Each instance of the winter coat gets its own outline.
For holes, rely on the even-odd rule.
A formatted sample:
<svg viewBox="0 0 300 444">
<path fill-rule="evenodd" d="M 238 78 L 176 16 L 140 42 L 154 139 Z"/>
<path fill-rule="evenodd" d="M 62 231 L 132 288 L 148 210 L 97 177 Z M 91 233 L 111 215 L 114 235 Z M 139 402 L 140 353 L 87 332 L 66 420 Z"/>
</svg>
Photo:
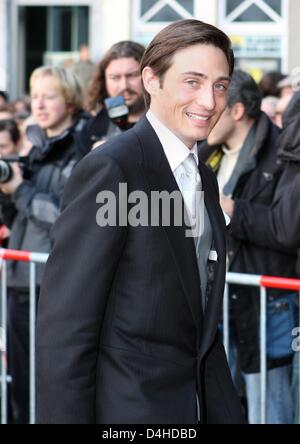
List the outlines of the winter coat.
<svg viewBox="0 0 300 444">
<path fill-rule="evenodd" d="M 276 187 L 281 174 L 281 170 L 277 163 L 277 140 L 279 136 L 279 130 L 263 112 L 256 121 L 255 139 L 244 169 L 235 187 L 232 197 L 235 203 L 234 211 L 228 231 L 228 269 L 233 272 L 291 277 L 295 277 L 295 254 L 291 249 L 281 246 L 276 249 L 263 247 L 252 236 L 253 226 L 259 226 L 264 222 L 260 213 L 255 210 L 255 205 L 270 205 L 273 199 Z M 254 287 L 231 285 L 230 288 L 232 321 L 237 338 L 237 342 L 242 370 L 246 373 L 254 373 L 259 371 L 259 289 Z M 215 147 L 215 154 L 212 153 L 212 148 L 207 146 L 200 147 L 200 156 L 206 163 L 214 166 L 214 169 L 217 173 L 222 155 L 221 147 Z M 268 369 L 287 363 L 287 359 L 273 360 L 268 358 Z M 278 290 L 268 290 L 269 297 L 278 294 Z"/>
<path fill-rule="evenodd" d="M 298 258 L 296 270 L 297 277 L 300 278 L 300 201 L 299 197 L 300 183 L 300 91 L 295 93 L 288 107 L 283 115 L 283 129 L 278 141 L 278 160 L 282 169 L 282 173 L 277 185 L 271 206 L 256 204 L 255 211 L 261 215 L 260 224 L 251 227 L 252 233 L 262 247 L 277 248 L 289 248 L 298 251 Z"/>
<path fill-rule="evenodd" d="M 77 120 L 75 124 L 60 135 L 53 138 L 47 138 L 44 132 L 39 126 L 35 125 L 28 127 L 28 136 L 33 145 L 29 155 L 27 165 L 23 174 L 24 180 L 12 196 L 17 212 L 12 225 L 8 248 L 38 252 L 49 253 L 51 248 L 50 237 L 50 229 L 60 213 L 60 206 L 65 185 L 76 161 L 75 136 L 76 131 L 81 128 L 81 120 Z M 26 289 L 29 285 L 29 266 L 27 262 L 8 261 L 8 286 L 20 289 Z M 44 265 L 38 264 L 36 272 L 36 285 L 40 285 Z"/>
<path fill-rule="evenodd" d="M 95 142 L 100 141 L 101 139 L 109 137 L 115 134 L 121 133 L 121 130 L 113 123 L 109 117 L 105 108 L 102 108 L 95 117 L 90 116 L 89 120 L 80 133 L 77 142 L 77 146 L 78 158 L 79 160 L 83 157 L 90 152 Z"/>
</svg>

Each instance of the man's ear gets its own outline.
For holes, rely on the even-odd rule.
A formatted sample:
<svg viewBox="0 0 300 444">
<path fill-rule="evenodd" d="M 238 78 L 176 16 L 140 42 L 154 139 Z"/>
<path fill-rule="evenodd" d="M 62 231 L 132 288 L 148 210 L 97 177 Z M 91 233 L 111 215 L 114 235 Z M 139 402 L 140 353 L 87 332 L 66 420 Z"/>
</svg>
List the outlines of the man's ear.
<svg viewBox="0 0 300 444">
<path fill-rule="evenodd" d="M 245 108 L 244 104 L 240 102 L 236 102 L 232 107 L 231 109 L 231 113 L 232 117 L 235 121 L 239 121 L 242 120 L 245 114 Z"/>
<path fill-rule="evenodd" d="M 159 79 L 155 74 L 151 67 L 146 66 L 143 70 L 142 73 L 142 78 L 144 87 L 151 97 L 157 95 L 159 91 L 160 87 L 160 83 Z"/>
</svg>

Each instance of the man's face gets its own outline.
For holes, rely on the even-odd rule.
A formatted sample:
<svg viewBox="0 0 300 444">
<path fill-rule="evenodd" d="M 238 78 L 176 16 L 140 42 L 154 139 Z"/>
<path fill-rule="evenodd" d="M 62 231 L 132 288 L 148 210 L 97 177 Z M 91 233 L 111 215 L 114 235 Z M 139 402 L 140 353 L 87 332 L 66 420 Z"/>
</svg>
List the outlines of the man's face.
<svg viewBox="0 0 300 444">
<path fill-rule="evenodd" d="M 232 116 L 231 110 L 227 106 L 216 124 L 210 133 L 207 139 L 208 144 L 211 145 L 227 144 L 227 142 L 232 135 L 234 131 L 235 126 L 235 122 Z"/>
<path fill-rule="evenodd" d="M 282 128 L 282 116 L 288 105 L 293 96 L 293 92 L 289 94 L 286 94 L 282 97 L 279 100 L 276 106 L 275 115 L 275 124 L 280 128 Z"/>
<path fill-rule="evenodd" d="M 67 104 L 56 79 L 49 75 L 50 76 L 40 77 L 35 80 L 31 89 L 32 109 L 32 113 L 38 125 L 45 130 L 49 137 L 61 134 L 64 130 L 70 126 L 72 119 L 72 115 L 70 107 Z"/>
<path fill-rule="evenodd" d="M 105 71 L 106 89 L 109 97 L 123 96 L 126 104 L 130 109 L 143 102 L 141 78 L 139 67 L 139 63 L 133 58 L 118 58 L 120 59 L 113 60 L 109 63 Z"/>
<path fill-rule="evenodd" d="M 0 131 L 0 155 L 4 157 L 5 157 L 17 154 L 17 147 L 16 145 L 11 138 L 10 133 L 6 130 L 2 131 Z"/>
<path fill-rule="evenodd" d="M 198 141 L 206 138 L 218 120 L 226 105 L 227 99 L 227 90 L 229 83 L 229 66 L 225 54 L 218 48 L 212 45 L 199 44 L 180 50 L 174 54 L 171 66 L 165 74 L 161 86 L 158 90 L 151 93 L 151 108 L 160 120 L 180 139 L 190 148 Z"/>
</svg>

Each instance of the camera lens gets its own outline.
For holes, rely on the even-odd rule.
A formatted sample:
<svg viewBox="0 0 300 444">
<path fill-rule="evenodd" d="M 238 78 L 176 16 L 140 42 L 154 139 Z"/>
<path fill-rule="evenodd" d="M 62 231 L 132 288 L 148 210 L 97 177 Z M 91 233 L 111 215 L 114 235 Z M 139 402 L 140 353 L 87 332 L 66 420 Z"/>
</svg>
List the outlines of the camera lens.
<svg viewBox="0 0 300 444">
<path fill-rule="evenodd" d="M 0 160 L 0 183 L 4 183 L 9 181 L 11 179 L 12 175 L 12 169 L 9 163 L 4 160 Z"/>
</svg>

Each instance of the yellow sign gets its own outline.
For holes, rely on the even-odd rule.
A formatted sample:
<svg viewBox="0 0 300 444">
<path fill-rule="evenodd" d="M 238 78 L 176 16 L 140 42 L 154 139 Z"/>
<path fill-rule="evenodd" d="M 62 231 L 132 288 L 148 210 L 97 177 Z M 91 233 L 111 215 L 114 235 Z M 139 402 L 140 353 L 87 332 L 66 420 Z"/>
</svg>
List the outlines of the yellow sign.
<svg viewBox="0 0 300 444">
<path fill-rule="evenodd" d="M 254 79 L 257 83 L 260 81 L 263 75 L 263 70 L 259 68 L 250 68 L 246 70 L 249 72 L 249 73 Z"/>
<path fill-rule="evenodd" d="M 232 43 L 236 46 L 243 46 L 245 44 L 245 40 L 244 36 L 232 35 L 234 36 L 230 36 L 230 39 Z"/>
</svg>

